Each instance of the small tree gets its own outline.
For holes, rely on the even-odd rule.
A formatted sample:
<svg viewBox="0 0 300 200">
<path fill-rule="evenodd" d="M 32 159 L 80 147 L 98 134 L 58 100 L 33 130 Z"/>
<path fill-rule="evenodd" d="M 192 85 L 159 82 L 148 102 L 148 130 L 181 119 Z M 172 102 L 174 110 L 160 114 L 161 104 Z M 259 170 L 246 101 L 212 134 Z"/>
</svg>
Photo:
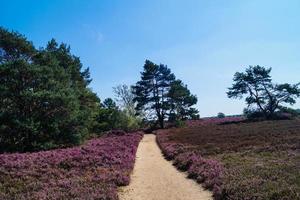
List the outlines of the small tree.
<svg viewBox="0 0 300 200">
<path fill-rule="evenodd" d="M 136 104 L 135 104 L 134 100 L 135 96 L 133 93 L 133 88 L 124 84 L 123 85 L 119 85 L 115 87 L 113 87 L 113 92 L 115 93 L 116 99 L 118 103 L 124 111 L 128 113 L 130 116 L 134 116 L 136 114 L 135 109 Z"/>
<path fill-rule="evenodd" d="M 221 112 L 220 111 L 217 115 L 218 118 L 225 118 L 225 114 Z"/>
<path fill-rule="evenodd" d="M 123 110 L 120 110 L 118 106 L 116 104 L 111 98 L 106 98 L 101 105 L 98 110 L 98 113 L 96 117 L 96 122 L 98 122 L 94 124 L 94 131 L 98 133 L 100 133 L 106 131 L 116 129 L 121 129 L 127 131 L 129 131 L 137 129 L 139 125 L 137 120 L 131 116 L 127 115 L 129 114 Z"/>
<path fill-rule="evenodd" d="M 292 105 L 296 102 L 295 99 L 300 96 L 299 84 L 292 85 L 287 83 L 283 84 L 273 84 L 270 76 L 271 68 L 266 68 L 258 65 L 256 66 L 249 66 L 245 72 L 236 72 L 233 79 L 234 83 L 227 93 L 229 98 L 243 98 L 246 94 L 246 102 L 249 108 L 256 106 L 255 110 L 256 109 L 262 113 L 265 118 L 273 118 L 275 111 L 280 108 L 283 103 Z"/>
</svg>

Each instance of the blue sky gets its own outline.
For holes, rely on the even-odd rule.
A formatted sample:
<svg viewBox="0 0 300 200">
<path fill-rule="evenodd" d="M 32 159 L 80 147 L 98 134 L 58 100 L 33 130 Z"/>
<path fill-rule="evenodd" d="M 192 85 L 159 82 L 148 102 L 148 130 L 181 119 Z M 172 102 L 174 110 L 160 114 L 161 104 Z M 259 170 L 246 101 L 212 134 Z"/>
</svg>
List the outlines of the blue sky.
<svg viewBox="0 0 300 200">
<path fill-rule="evenodd" d="M 112 87 L 121 84 L 133 84 L 137 81 L 145 59 L 149 59 L 157 63 L 163 63 L 168 65 L 178 78 L 182 79 L 188 86 L 192 92 L 198 96 L 198 102 L 197 107 L 200 111 L 201 116 L 212 116 L 219 112 L 227 114 L 237 114 L 242 112 L 244 101 L 240 100 L 231 100 L 226 97 L 226 90 L 231 85 L 233 74 L 237 71 L 242 71 L 249 65 L 261 65 L 273 68 L 272 74 L 274 82 L 286 82 L 295 83 L 300 81 L 300 0 L 294 0 L 206 0 L 127 0 L 40 0 L 1 0 L 0 25 L 10 29 L 16 30 L 25 35 L 38 47 L 43 46 L 52 38 L 71 45 L 72 52 L 80 57 L 85 67 L 90 67 L 93 80 L 91 87 L 102 99 L 113 96 Z M 300 107 L 300 103 L 296 103 L 295 107 Z"/>
</svg>

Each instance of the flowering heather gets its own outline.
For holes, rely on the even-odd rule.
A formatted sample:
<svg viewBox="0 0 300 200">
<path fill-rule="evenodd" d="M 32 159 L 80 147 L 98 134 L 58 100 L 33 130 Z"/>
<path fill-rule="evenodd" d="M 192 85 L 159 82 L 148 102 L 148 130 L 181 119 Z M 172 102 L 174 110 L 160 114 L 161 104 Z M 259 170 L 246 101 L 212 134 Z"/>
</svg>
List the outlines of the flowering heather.
<svg viewBox="0 0 300 200">
<path fill-rule="evenodd" d="M 236 116 L 238 117 L 232 117 L 218 118 L 214 117 L 210 118 L 204 118 L 197 120 L 190 120 L 186 121 L 187 126 L 192 127 L 202 126 L 204 125 L 219 124 L 235 122 L 241 122 L 245 120 L 245 117 L 241 116 Z"/>
<path fill-rule="evenodd" d="M 108 134 L 100 138 L 90 140 L 84 145 L 77 147 L 30 153 L 0 154 L 0 199 L 16 199 L 20 200 L 25 199 L 86 199 L 114 200 L 118 199 L 117 192 L 117 186 L 128 185 L 129 181 L 130 173 L 133 169 L 137 147 L 142 137 L 142 133 L 122 133 L 118 132 Z"/>
<path fill-rule="evenodd" d="M 166 158 L 170 160 L 174 159 L 174 164 L 178 169 L 189 172 L 188 173 L 189 178 L 192 178 L 203 185 L 204 187 L 213 191 L 216 198 L 220 197 L 222 191 L 221 188 L 221 178 L 223 174 L 223 166 L 217 161 L 210 159 L 206 159 L 202 157 L 199 153 L 192 151 L 188 151 L 184 144 L 173 142 L 168 141 L 168 137 L 171 135 L 173 128 L 168 131 L 158 131 L 157 136 L 157 141 L 162 151 Z"/>
<path fill-rule="evenodd" d="M 203 186 L 212 190 L 214 194 L 215 199 L 246 200 L 263 200 L 267 199 L 278 200 L 300 200 L 300 119 L 294 120 L 234 123 L 229 124 L 207 123 L 203 125 L 173 129 L 161 130 L 157 132 L 157 141 L 163 152 L 168 158 L 174 160 L 174 164 L 177 168 L 188 172 L 188 176 L 203 184 Z"/>
</svg>

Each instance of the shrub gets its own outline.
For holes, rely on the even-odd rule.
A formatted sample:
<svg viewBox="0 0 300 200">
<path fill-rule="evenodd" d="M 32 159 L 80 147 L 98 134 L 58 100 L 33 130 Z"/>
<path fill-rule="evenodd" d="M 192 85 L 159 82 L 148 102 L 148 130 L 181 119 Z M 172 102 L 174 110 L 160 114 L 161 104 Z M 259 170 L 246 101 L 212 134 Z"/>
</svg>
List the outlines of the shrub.
<svg viewBox="0 0 300 200">
<path fill-rule="evenodd" d="M 225 118 L 225 114 L 221 112 L 220 111 L 217 115 L 218 118 Z"/>
<path fill-rule="evenodd" d="M 279 113 L 282 115 L 287 114 L 291 116 L 292 117 L 296 117 L 300 115 L 300 110 L 298 109 L 294 109 L 287 107 L 280 107 Z"/>
<path fill-rule="evenodd" d="M 212 190 L 215 199 L 226 199 L 230 200 L 235 199 L 258 199 L 256 200 L 271 199 L 300 200 L 300 191 L 299 172 L 300 168 L 299 163 L 298 143 L 300 136 L 300 119 L 288 120 L 272 120 L 257 122 L 232 123 L 228 124 L 221 123 L 219 118 L 200 120 L 198 126 L 194 126 L 165 130 L 159 130 L 157 134 L 157 141 L 163 152 L 166 157 L 174 160 L 174 164 L 178 169 L 187 170 L 189 177 L 203 184 L 203 186 Z"/>
<path fill-rule="evenodd" d="M 265 119 L 265 115 L 260 111 L 255 109 L 251 109 L 245 108 L 243 112 L 247 119 L 252 120 L 257 120 L 261 119 L 261 120 Z"/>
<path fill-rule="evenodd" d="M 93 131 L 97 133 L 100 133 L 111 130 L 120 129 L 124 130 L 128 132 L 137 130 L 140 126 L 141 122 L 137 117 L 129 115 L 128 112 L 119 109 L 119 108 L 116 104 L 111 98 L 108 98 L 104 100 L 104 102 L 97 109 L 98 111 L 95 118 L 95 122 L 94 124 Z"/>
<path fill-rule="evenodd" d="M 202 183 L 205 188 L 212 190 L 214 195 L 215 199 L 219 199 L 222 195 L 223 190 L 222 189 L 222 180 L 224 169 L 222 165 L 218 161 L 210 159 L 206 159 L 202 157 L 199 153 L 195 152 L 188 151 L 183 144 L 172 142 L 169 141 L 168 137 L 168 133 L 160 131 L 158 131 L 157 136 L 157 141 L 162 150 L 162 151 L 166 158 L 170 160 L 174 158 L 174 165 L 179 169 L 188 172 L 188 177 L 196 180 L 197 182 Z"/>
<path fill-rule="evenodd" d="M 179 128 L 183 127 L 187 124 L 183 121 L 181 120 L 176 120 L 175 122 L 175 126 Z"/>
<path fill-rule="evenodd" d="M 135 156 L 138 145 L 142 137 L 142 133 L 125 133 L 121 131 L 117 131 L 106 134 L 102 137 L 88 141 L 82 146 L 64 149 L 60 149 L 30 153 L 0 154 L 0 199 L 30 199 L 34 200 L 45 199 L 87 199 L 96 199 L 117 200 L 117 186 L 128 185 L 130 180 L 129 176 L 134 166 Z"/>
</svg>

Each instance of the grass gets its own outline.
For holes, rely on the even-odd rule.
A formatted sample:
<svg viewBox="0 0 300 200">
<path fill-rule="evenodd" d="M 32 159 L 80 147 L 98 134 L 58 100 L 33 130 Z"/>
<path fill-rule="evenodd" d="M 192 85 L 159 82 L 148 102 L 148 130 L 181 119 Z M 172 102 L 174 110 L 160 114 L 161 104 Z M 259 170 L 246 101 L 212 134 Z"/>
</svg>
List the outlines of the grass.
<svg viewBox="0 0 300 200">
<path fill-rule="evenodd" d="M 214 192 L 216 199 L 254 199 L 258 200 L 269 199 L 280 199 L 293 200 L 300 199 L 300 120 L 283 120 L 281 121 L 245 122 L 220 124 L 216 123 L 199 123 L 199 124 L 183 128 L 165 130 L 158 132 L 158 141 L 166 156 L 169 152 L 165 150 L 166 144 L 181 147 L 171 151 L 176 152 L 170 158 L 176 160 L 183 153 L 193 153 L 208 160 L 214 160 L 220 164 L 223 168 L 222 173 L 217 173 L 218 179 L 215 186 L 220 188 Z M 199 182 L 205 182 L 203 174 L 206 171 L 202 171 L 197 175 L 203 178 Z M 176 161 L 175 165 L 179 165 Z"/>
</svg>

